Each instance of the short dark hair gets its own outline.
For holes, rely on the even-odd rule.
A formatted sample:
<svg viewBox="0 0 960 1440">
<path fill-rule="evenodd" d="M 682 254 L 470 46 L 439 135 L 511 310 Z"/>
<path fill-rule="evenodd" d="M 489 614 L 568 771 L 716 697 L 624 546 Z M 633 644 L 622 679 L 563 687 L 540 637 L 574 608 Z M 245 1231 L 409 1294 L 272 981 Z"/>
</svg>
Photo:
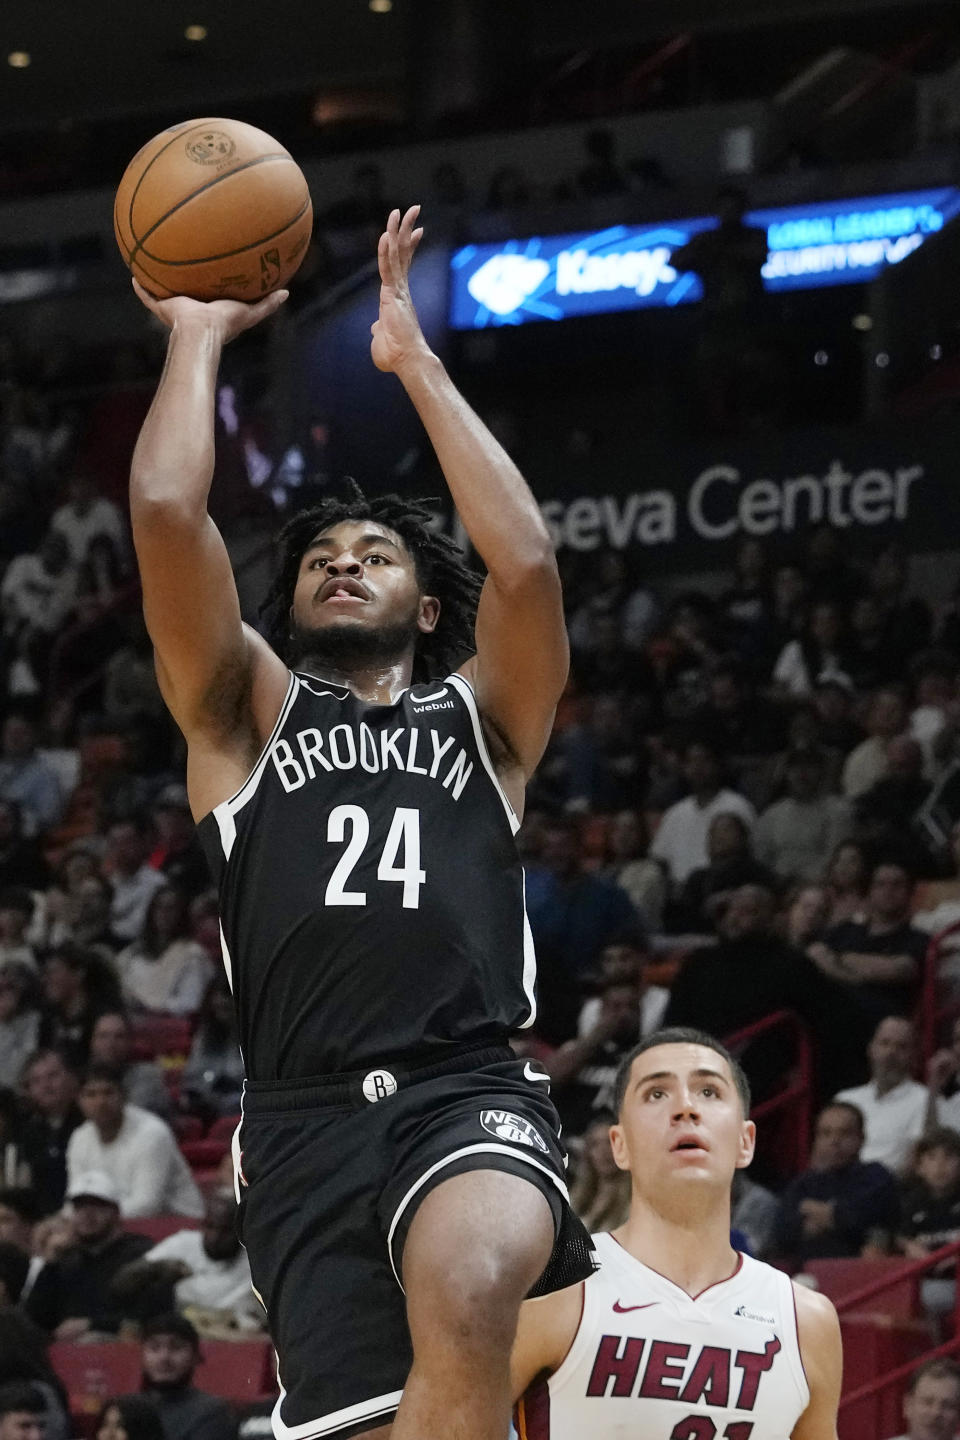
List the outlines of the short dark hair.
<svg viewBox="0 0 960 1440">
<path fill-rule="evenodd" d="M 475 652 L 474 622 L 482 582 L 480 576 L 471 569 L 458 545 L 448 536 L 432 528 L 433 516 L 423 501 L 404 499 L 396 494 L 368 497 L 350 477 L 343 482 L 349 493 L 344 499 L 332 498 L 293 517 L 280 532 L 277 541 L 280 562 L 277 574 L 259 610 L 267 618 L 266 637 L 281 658 L 288 658 L 290 635 L 289 616 L 301 560 L 312 539 L 319 533 L 345 521 L 370 519 L 397 533 L 411 555 L 420 587 L 440 601 L 440 616 L 434 632 L 418 636 L 414 665 L 414 680 L 426 680 L 448 674 Z"/>
<path fill-rule="evenodd" d="M 123 1094 L 123 1073 L 118 1067 L 101 1062 L 93 1062 L 86 1067 L 83 1073 L 83 1084 L 85 1085 L 91 1082 L 110 1084 Z"/>
<path fill-rule="evenodd" d="M 98 1417 L 94 1433 L 99 1434 L 108 1410 L 116 1408 L 119 1413 L 127 1434 L 135 1436 L 137 1440 L 165 1440 L 163 1426 L 157 1408 L 147 1396 L 134 1394 L 111 1397 L 104 1403 Z"/>
<path fill-rule="evenodd" d="M 853 1116 L 858 1126 L 860 1135 L 865 1137 L 866 1127 L 864 1114 L 860 1107 L 851 1102 L 838 1099 L 832 1099 L 823 1105 L 817 1115 L 817 1121 L 828 1111 L 834 1109 L 846 1111 Z"/>
<path fill-rule="evenodd" d="M 0 1241 L 0 1283 L 4 1287 L 9 1305 L 16 1305 L 20 1300 L 30 1267 L 30 1258 L 21 1247 L 9 1242 Z"/>
<path fill-rule="evenodd" d="M 23 1412 L 33 1415 L 45 1415 L 48 1411 L 42 1391 L 37 1386 L 21 1381 L 13 1381 L 0 1385 L 0 1420 L 11 1414 Z"/>
<path fill-rule="evenodd" d="M 200 1343 L 198 1331 L 186 1316 L 173 1311 L 150 1318 L 143 1326 L 141 1336 L 143 1341 L 160 1335 L 177 1337 L 189 1343 L 197 1354 L 199 1353 Z"/>
<path fill-rule="evenodd" d="M 917 1142 L 915 1148 L 915 1156 L 919 1158 L 924 1155 L 938 1149 L 942 1150 L 960 1160 L 960 1133 L 950 1127 L 942 1126 L 937 1126 L 926 1132 Z"/>
<path fill-rule="evenodd" d="M 922 1379 L 929 1377 L 934 1378 L 948 1378 L 954 1380 L 960 1388 L 960 1364 L 948 1357 L 942 1357 L 923 1364 L 916 1369 L 910 1379 L 907 1389 L 908 1395 L 913 1395 Z"/>
<path fill-rule="evenodd" d="M 22 1221 L 29 1224 L 38 1223 L 43 1213 L 43 1209 L 39 1196 L 35 1190 L 27 1186 L 0 1186 L 0 1206 L 11 1210 Z"/>
<path fill-rule="evenodd" d="M 687 1044 L 698 1045 L 712 1050 L 725 1060 L 730 1070 L 741 1104 L 744 1116 L 749 1116 L 751 1105 L 750 1084 L 746 1074 L 739 1062 L 722 1043 L 705 1031 L 691 1027 L 667 1027 L 657 1031 L 640 1041 L 621 1061 L 616 1074 L 613 1103 L 615 1114 L 620 1115 L 633 1063 L 641 1055 L 652 1048 L 673 1044 Z"/>
</svg>

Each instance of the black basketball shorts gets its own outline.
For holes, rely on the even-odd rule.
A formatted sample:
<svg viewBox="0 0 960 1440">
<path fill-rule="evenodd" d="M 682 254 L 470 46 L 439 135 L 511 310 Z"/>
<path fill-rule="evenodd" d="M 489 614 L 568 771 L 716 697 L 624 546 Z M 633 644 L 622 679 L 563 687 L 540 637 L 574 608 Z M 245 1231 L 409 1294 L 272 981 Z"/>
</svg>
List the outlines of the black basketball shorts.
<svg viewBox="0 0 960 1440">
<path fill-rule="evenodd" d="M 595 1269 L 589 1236 L 568 1206 L 558 1122 L 543 1074 L 505 1048 L 462 1048 L 440 1063 L 406 1068 L 393 1064 L 367 1073 L 269 1085 L 248 1082 L 235 1146 L 240 1232 L 278 1354 L 281 1392 L 272 1422 L 280 1440 L 342 1439 L 393 1421 L 412 1358 L 401 1280 L 402 1247 L 417 1207 L 435 1186 L 463 1171 L 494 1168 L 524 1177 L 545 1194 L 554 1217 L 556 1240 L 551 1260 L 531 1294 L 544 1294 L 584 1279 Z"/>
</svg>

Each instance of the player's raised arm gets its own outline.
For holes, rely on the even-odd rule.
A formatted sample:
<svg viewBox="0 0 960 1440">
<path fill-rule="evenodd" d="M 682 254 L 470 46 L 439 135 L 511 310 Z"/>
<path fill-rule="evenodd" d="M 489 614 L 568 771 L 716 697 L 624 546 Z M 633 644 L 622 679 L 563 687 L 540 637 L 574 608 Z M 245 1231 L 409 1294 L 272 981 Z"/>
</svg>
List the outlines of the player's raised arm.
<svg viewBox="0 0 960 1440">
<path fill-rule="evenodd" d="M 401 218 L 399 211 L 392 211 L 378 253 L 382 285 L 379 318 L 373 328 L 372 356 L 379 369 L 396 373 L 414 404 L 432 442 L 463 523 L 488 572 L 480 600 L 476 624 L 477 655 L 466 672 L 475 685 L 481 712 L 497 731 L 525 775 L 532 773 L 544 750 L 568 670 L 568 649 L 559 578 L 551 540 L 537 505 L 518 469 L 454 386 L 441 363 L 426 344 L 409 294 L 408 273 L 422 231 L 415 226 L 420 207 L 413 207 Z"/>
<path fill-rule="evenodd" d="M 810 1402 L 792 1431 L 791 1440 L 837 1440 L 837 1414 L 842 1378 L 842 1353 L 839 1323 L 833 1305 L 826 1297 L 801 1286 L 794 1285 L 800 1351 L 810 1391 Z"/>
<path fill-rule="evenodd" d="M 144 423 L 133 456 L 130 490 L 132 529 L 142 583 L 146 624 L 156 652 L 158 677 L 165 700 L 187 739 L 209 731 L 239 698 L 242 687 L 251 685 L 251 644 L 244 629 L 230 562 L 221 536 L 206 511 L 214 464 L 214 415 L 217 374 L 223 345 L 273 312 L 284 302 L 286 291 L 275 292 L 256 305 L 227 300 L 204 303 L 181 297 L 157 301 L 134 283 L 139 299 L 170 328 L 166 363 L 151 409 Z"/>
</svg>

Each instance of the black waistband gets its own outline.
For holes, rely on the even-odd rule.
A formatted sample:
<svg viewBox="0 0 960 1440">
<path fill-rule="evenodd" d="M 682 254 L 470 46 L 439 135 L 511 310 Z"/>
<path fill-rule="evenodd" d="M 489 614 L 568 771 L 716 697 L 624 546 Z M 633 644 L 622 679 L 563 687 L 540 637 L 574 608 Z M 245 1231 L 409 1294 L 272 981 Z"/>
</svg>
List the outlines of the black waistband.
<svg viewBox="0 0 960 1440">
<path fill-rule="evenodd" d="M 514 1052 L 506 1045 L 451 1046 L 442 1059 L 433 1057 L 404 1064 L 388 1061 L 361 1071 L 276 1082 L 246 1081 L 244 1088 L 243 1111 L 245 1116 L 305 1110 L 327 1106 L 364 1105 L 387 1098 L 397 1090 L 448 1074 L 467 1071 L 516 1060 Z"/>
</svg>

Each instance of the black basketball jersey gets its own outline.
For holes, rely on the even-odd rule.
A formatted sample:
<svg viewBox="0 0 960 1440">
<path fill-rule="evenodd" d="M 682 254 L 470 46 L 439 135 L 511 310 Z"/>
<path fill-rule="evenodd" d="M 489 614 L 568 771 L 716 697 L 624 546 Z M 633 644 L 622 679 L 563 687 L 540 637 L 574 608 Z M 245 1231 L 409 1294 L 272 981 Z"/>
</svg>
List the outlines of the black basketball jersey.
<svg viewBox="0 0 960 1440">
<path fill-rule="evenodd" d="M 345 689 L 304 674 L 293 674 L 276 726 L 244 787 L 202 819 L 198 831 L 219 886 L 224 960 L 237 1005 L 240 1042 L 250 1080 L 273 1081 L 345 1072 L 459 1043 L 496 1039 L 533 1022 L 535 961 L 524 904 L 524 878 L 514 840 L 518 822 L 497 778 L 487 750 L 472 687 L 459 675 L 406 690 L 392 705 L 368 704 Z"/>
</svg>

